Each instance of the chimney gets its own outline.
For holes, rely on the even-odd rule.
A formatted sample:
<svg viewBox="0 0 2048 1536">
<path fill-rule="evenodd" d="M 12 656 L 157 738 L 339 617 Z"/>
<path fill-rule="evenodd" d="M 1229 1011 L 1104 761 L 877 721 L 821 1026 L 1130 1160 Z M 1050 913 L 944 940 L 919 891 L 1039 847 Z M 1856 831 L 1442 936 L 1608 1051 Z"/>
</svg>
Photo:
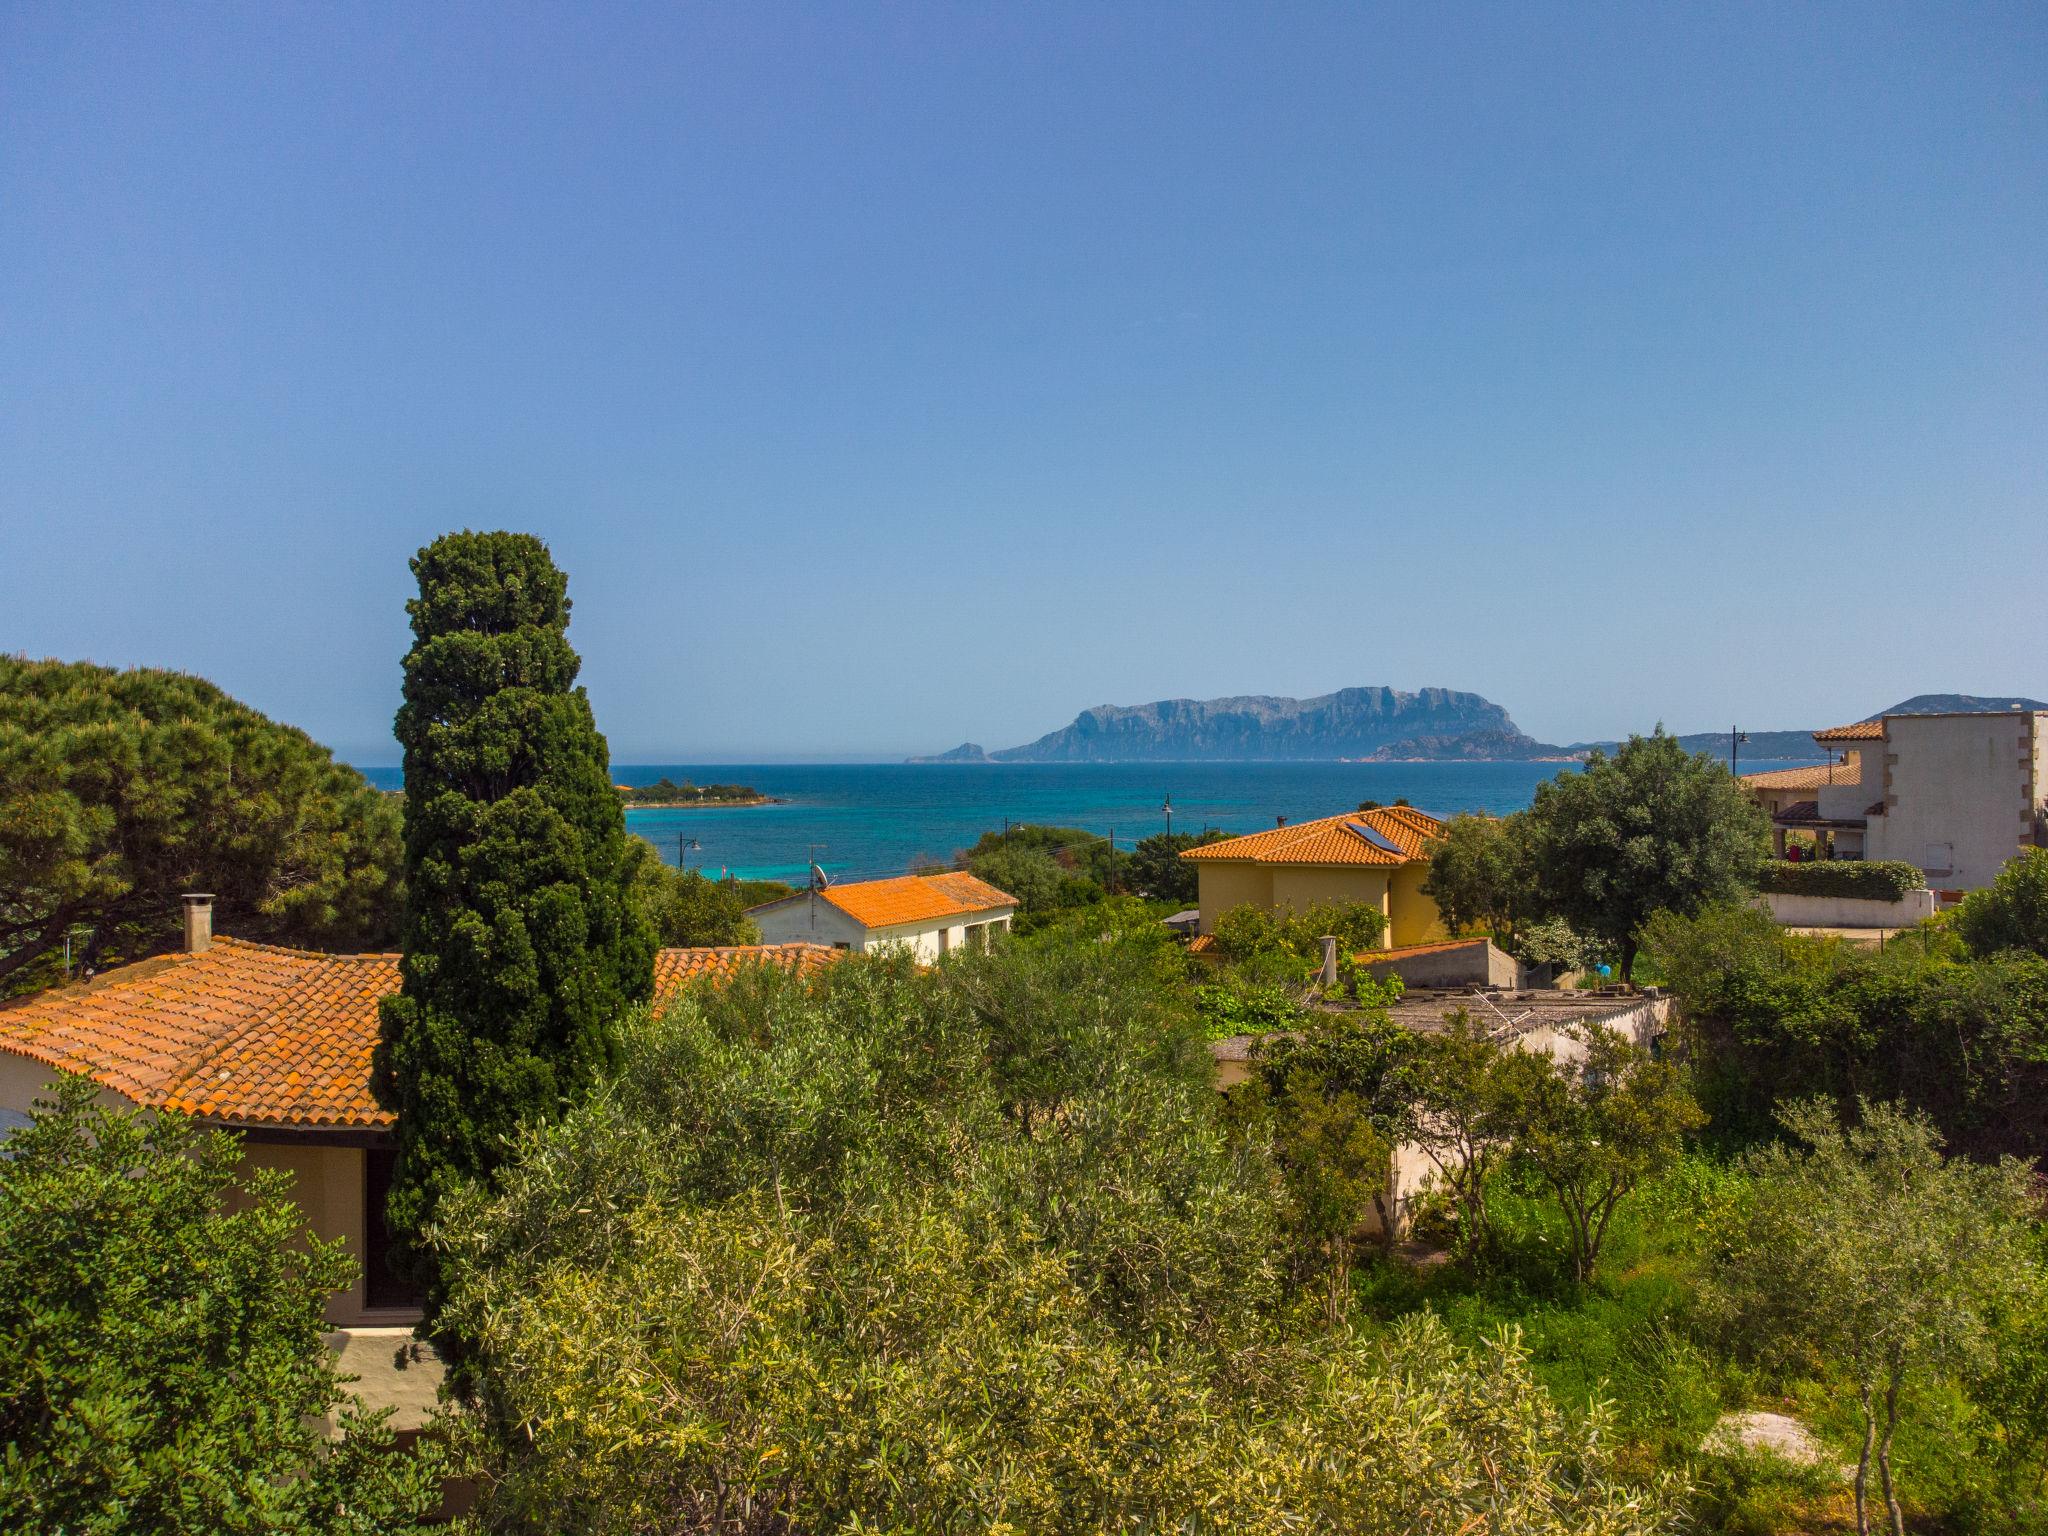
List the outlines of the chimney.
<svg viewBox="0 0 2048 1536">
<path fill-rule="evenodd" d="M 209 949 L 212 941 L 212 906 L 214 899 L 213 893 L 189 893 L 182 895 L 184 926 L 184 951 L 189 954 L 203 953 Z"/>
<path fill-rule="evenodd" d="M 1286 818 L 1284 814 L 1276 815 L 1276 828 L 1283 828 L 1286 824 Z"/>
<path fill-rule="evenodd" d="M 1338 981 L 1338 938 L 1332 934 L 1320 937 L 1322 957 L 1321 971 L 1319 979 L 1322 986 L 1328 988 L 1336 986 Z"/>
</svg>

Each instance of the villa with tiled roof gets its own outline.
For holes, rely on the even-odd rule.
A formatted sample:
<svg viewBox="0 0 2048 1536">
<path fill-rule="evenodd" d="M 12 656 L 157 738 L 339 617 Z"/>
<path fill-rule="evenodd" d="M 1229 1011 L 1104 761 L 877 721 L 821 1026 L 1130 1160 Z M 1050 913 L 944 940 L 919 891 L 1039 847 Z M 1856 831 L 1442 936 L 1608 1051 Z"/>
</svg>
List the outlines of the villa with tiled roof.
<svg viewBox="0 0 2048 1536">
<path fill-rule="evenodd" d="M 412 1298 L 393 1278 L 383 1261 L 382 1196 L 391 1174 L 393 1116 L 371 1092 L 371 1060 L 379 1032 L 379 1000 L 400 990 L 399 956 L 326 954 L 211 936 L 209 916 L 188 924 L 188 950 L 113 969 L 87 982 L 40 992 L 0 1005 L 0 1113 L 24 1116 L 60 1071 L 89 1077 L 109 1104 L 182 1112 L 241 1136 L 248 1168 L 278 1167 L 294 1174 L 296 1196 L 316 1234 L 342 1238 L 363 1269 L 353 1288 L 332 1298 L 327 1315 L 335 1325 L 410 1324 L 418 1315 Z M 794 945 L 659 950 L 655 967 L 655 1006 L 665 1006 L 693 981 L 726 979 L 753 963 L 815 971 L 836 958 L 829 947 Z"/>
<path fill-rule="evenodd" d="M 964 871 L 837 884 L 815 881 L 811 889 L 749 909 L 747 914 L 768 943 L 803 942 L 858 952 L 890 948 L 905 949 L 921 960 L 932 961 L 956 949 L 985 947 L 990 937 L 1009 930 L 1018 905 L 1015 897 Z"/>
<path fill-rule="evenodd" d="M 1384 806 L 1292 824 L 1281 821 L 1275 828 L 1192 848 L 1180 856 L 1197 869 L 1199 934 L 1209 935 L 1223 912 L 1249 904 L 1271 911 L 1335 902 L 1364 902 L 1378 907 L 1389 919 L 1383 942 L 1390 947 L 1429 943 L 1448 938 L 1435 904 L 1422 889 L 1428 868 L 1427 844 L 1441 833 L 1442 821 L 1410 806 Z"/>
<path fill-rule="evenodd" d="M 2014 710 L 1893 714 L 1813 733 L 1827 763 L 1743 775 L 1743 784 L 1771 816 L 1775 852 L 1785 857 L 1790 833 L 1803 834 L 1816 857 L 1900 861 L 1919 867 L 1930 888 L 1953 893 L 1988 885 L 2010 859 L 2026 848 L 2048 843 L 2048 711 Z"/>
</svg>

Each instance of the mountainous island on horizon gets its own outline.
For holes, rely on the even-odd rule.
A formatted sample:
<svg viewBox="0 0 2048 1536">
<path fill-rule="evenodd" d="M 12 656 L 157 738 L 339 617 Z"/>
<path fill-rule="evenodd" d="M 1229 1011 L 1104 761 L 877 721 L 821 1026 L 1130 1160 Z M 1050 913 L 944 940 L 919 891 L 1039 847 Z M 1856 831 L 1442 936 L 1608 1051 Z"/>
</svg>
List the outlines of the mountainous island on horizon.
<svg viewBox="0 0 2048 1536">
<path fill-rule="evenodd" d="M 1219 761 L 1575 761 L 1616 742 L 1542 743 L 1519 730 L 1503 707 L 1475 693 L 1433 687 L 1411 692 L 1383 687 L 1352 687 L 1308 699 L 1264 695 L 1164 700 L 1133 706 L 1103 705 L 1082 711 L 1072 723 L 1021 746 L 990 752 L 970 741 L 942 754 L 909 758 L 912 763 Z M 1925 693 L 1866 716 L 2008 709 L 2048 709 L 2048 703 L 2025 697 Z M 1742 752 L 1753 759 L 1819 759 L 1811 732 L 1847 722 L 1835 720 L 1805 730 L 1749 731 Z M 1726 752 L 1729 733 L 1710 731 L 1679 736 L 1688 750 Z"/>
</svg>

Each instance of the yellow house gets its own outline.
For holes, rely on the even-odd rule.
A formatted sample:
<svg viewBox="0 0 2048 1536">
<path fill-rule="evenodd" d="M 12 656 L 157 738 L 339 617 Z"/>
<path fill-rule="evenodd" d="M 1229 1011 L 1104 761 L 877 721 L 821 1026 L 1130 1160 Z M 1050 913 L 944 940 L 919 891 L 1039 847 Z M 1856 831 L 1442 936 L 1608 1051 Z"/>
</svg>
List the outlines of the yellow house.
<svg viewBox="0 0 2048 1536">
<path fill-rule="evenodd" d="M 1450 937 L 1432 899 L 1421 889 L 1429 867 L 1425 844 L 1442 833 L 1441 821 L 1409 806 L 1382 807 L 1275 828 L 1190 849 L 1180 857 L 1195 866 L 1198 880 L 1199 934 L 1210 935 L 1223 912 L 1248 904 L 1274 912 L 1284 907 L 1300 910 L 1317 903 L 1362 902 L 1378 907 L 1388 918 L 1383 947 L 1407 946 Z"/>
</svg>

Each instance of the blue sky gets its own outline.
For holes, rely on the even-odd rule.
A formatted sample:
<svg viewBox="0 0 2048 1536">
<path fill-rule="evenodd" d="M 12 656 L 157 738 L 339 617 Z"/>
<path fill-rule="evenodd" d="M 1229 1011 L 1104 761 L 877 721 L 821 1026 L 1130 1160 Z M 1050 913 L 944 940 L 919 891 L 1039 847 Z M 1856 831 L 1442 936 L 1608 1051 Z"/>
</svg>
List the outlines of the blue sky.
<svg viewBox="0 0 2048 1536">
<path fill-rule="evenodd" d="M 195 670 L 363 762 L 389 761 L 411 552 L 444 529 L 496 525 L 540 532 L 570 574 L 586 680 L 618 760 L 888 755 L 1032 738 L 1094 703 L 1383 684 L 1480 690 L 1548 740 L 1648 727 L 1813 727 L 1929 690 L 2048 693 L 2048 10 L 2015 7 L 695 6 L 16 6 L 0 18 L 0 649 Z"/>
</svg>

